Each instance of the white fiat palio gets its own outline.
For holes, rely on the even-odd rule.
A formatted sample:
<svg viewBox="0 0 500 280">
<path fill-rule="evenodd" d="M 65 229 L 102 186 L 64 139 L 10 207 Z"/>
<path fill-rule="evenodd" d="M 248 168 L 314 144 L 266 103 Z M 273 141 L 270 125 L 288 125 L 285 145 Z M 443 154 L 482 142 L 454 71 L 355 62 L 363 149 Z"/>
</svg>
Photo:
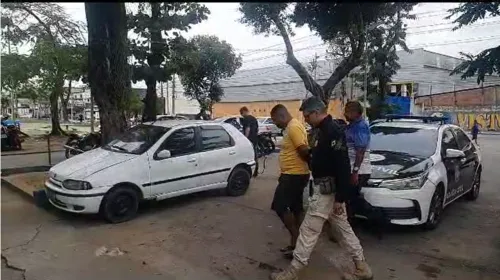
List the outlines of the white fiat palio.
<svg viewBox="0 0 500 280">
<path fill-rule="evenodd" d="M 252 172 L 255 167 L 254 152 L 252 145 L 246 137 L 231 125 L 204 121 L 170 120 L 142 124 L 132 127 L 122 135 L 100 148 L 76 156 L 58 164 L 51 168 L 45 185 L 46 194 L 51 204 L 62 210 L 77 213 L 99 213 L 108 221 L 114 223 L 124 222 L 135 217 L 141 200 L 161 200 L 186 194 L 214 189 L 225 189 L 227 194 L 231 196 L 243 195 L 249 187 Z"/>
</svg>

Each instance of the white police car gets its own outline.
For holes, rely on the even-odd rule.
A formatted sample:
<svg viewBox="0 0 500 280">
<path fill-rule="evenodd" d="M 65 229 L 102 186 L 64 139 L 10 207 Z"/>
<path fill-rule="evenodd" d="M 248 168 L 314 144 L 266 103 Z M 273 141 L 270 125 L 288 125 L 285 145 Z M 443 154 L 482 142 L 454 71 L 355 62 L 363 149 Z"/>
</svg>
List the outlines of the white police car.
<svg viewBox="0 0 500 280">
<path fill-rule="evenodd" d="M 422 225 L 428 229 L 434 229 L 440 221 L 442 211 L 449 204 L 464 195 L 470 200 L 475 200 L 479 194 L 482 168 L 481 161 L 481 156 L 478 148 L 460 127 L 450 124 L 444 124 L 444 118 L 426 117 L 395 117 L 371 125 L 371 141 L 370 146 L 371 154 L 372 174 L 367 186 L 363 187 L 361 193 L 365 204 L 364 212 L 357 214 L 367 217 L 367 213 L 378 212 L 385 222 L 401 225 Z"/>
</svg>

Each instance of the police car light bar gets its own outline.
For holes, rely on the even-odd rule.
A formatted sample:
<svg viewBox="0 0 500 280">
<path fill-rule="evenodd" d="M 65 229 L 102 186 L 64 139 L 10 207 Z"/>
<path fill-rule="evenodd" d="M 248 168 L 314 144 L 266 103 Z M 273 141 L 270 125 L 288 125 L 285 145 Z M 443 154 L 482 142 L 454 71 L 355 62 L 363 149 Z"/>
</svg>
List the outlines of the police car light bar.
<svg viewBox="0 0 500 280">
<path fill-rule="evenodd" d="M 427 123 L 435 122 L 439 122 L 443 125 L 448 119 L 445 117 L 440 117 L 424 116 L 406 115 L 402 115 L 390 114 L 385 116 L 388 122 L 389 121 L 398 120 L 408 119 L 417 120 L 422 120 L 422 122 Z"/>
</svg>

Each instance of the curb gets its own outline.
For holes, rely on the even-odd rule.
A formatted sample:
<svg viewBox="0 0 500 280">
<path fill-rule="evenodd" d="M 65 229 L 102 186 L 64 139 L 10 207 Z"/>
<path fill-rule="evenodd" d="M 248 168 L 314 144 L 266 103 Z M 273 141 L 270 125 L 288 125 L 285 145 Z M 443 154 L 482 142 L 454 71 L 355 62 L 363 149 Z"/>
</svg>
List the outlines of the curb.
<svg viewBox="0 0 500 280">
<path fill-rule="evenodd" d="M 19 194 L 25 199 L 30 200 L 28 201 L 32 202 L 38 207 L 45 209 L 50 209 L 51 205 L 46 195 L 45 190 L 40 190 L 34 191 L 31 195 L 28 193 L 23 191 L 19 188 L 7 181 L 3 179 L 1 179 L 1 181 L 2 187 L 6 187 L 15 192 Z"/>
<path fill-rule="evenodd" d="M 2 154 L 2 157 L 13 156 L 27 155 L 38 154 L 46 154 L 49 152 L 47 151 L 42 151 L 38 152 L 32 152 L 20 153 L 16 153 Z M 51 150 L 51 153 L 58 152 L 64 152 L 65 150 L 63 149 L 61 150 Z"/>
<path fill-rule="evenodd" d="M 6 187 L 15 192 L 22 195 L 23 197 L 28 199 L 33 202 L 34 202 L 34 196 L 33 196 L 28 193 L 23 191 L 19 188 L 7 181 L 3 179 L 1 179 L 1 183 L 2 187 Z"/>
<path fill-rule="evenodd" d="M 1 175 L 3 176 L 7 176 L 19 174 L 35 172 L 45 172 L 50 170 L 51 166 L 33 166 L 31 167 L 26 167 L 14 168 L 2 169 L 1 171 Z M 3 183 L 3 178 L 2 181 Z"/>
</svg>

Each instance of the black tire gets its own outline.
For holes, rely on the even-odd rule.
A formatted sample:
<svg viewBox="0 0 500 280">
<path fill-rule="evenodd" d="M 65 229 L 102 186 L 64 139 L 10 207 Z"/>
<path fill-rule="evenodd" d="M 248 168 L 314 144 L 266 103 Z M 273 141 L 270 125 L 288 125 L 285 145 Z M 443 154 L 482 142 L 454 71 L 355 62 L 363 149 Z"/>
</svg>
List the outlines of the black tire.
<svg viewBox="0 0 500 280">
<path fill-rule="evenodd" d="M 136 216 L 138 210 L 139 202 L 139 194 L 133 189 L 126 187 L 117 187 L 110 190 L 105 196 L 101 204 L 100 214 L 102 215 L 104 219 L 111 223 L 120 223 L 128 221 L 132 219 Z"/>
<path fill-rule="evenodd" d="M 438 226 L 441 221 L 442 214 L 443 212 L 444 192 L 444 188 L 440 185 L 438 185 L 431 200 L 427 222 L 423 224 L 423 228 L 426 230 L 434 230 Z"/>
<path fill-rule="evenodd" d="M 246 169 L 242 167 L 236 167 L 232 172 L 230 176 L 229 175 L 228 183 L 226 189 L 226 194 L 229 196 L 240 196 L 245 194 L 249 186 L 250 182 L 251 176 L 250 172 Z"/>
<path fill-rule="evenodd" d="M 471 190 L 465 195 L 465 198 L 470 201 L 472 201 L 476 200 L 479 195 L 480 188 L 481 182 L 481 169 L 479 169 L 474 176 L 474 180 L 473 181 Z"/>
</svg>

